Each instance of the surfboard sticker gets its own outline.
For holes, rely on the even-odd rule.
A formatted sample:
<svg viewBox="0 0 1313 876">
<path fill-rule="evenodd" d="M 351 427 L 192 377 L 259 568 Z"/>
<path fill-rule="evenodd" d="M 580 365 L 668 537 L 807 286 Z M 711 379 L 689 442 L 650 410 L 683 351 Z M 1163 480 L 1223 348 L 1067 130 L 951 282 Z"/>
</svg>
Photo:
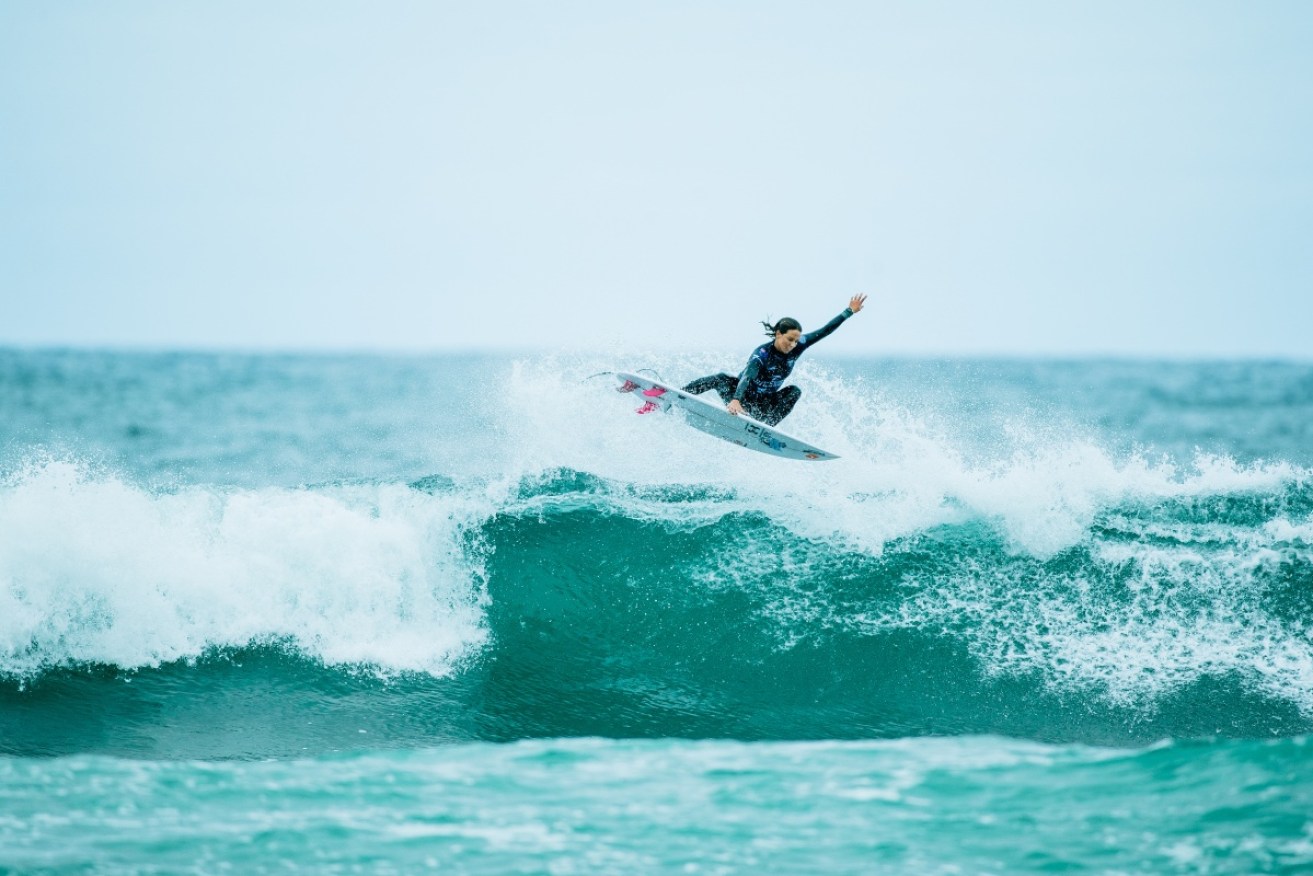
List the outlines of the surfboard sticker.
<svg viewBox="0 0 1313 876">
<path fill-rule="evenodd" d="M 674 410 L 680 412 L 688 425 L 734 444 L 776 457 L 809 461 L 825 461 L 840 458 L 835 454 L 823 450 L 745 415 L 732 415 L 720 404 L 718 395 L 714 403 L 651 379 L 630 373 L 618 372 L 616 376 L 620 382 L 617 391 L 634 394 L 641 403 L 635 412 L 643 415 Z"/>
</svg>

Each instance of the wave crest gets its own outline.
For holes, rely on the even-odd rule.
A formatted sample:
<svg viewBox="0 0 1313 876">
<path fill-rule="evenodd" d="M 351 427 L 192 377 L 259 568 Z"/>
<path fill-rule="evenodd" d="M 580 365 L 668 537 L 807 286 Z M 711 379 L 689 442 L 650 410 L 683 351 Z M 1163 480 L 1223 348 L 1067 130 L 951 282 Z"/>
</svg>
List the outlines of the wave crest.
<svg viewBox="0 0 1313 876">
<path fill-rule="evenodd" d="M 208 650 L 280 641 L 328 664 L 366 664 L 384 669 L 447 673 L 484 643 L 481 568 L 462 539 L 469 504 L 454 495 L 444 502 L 401 485 L 356 486 L 322 490 L 185 488 L 173 491 L 149 490 L 74 462 L 48 459 L 30 463 L 0 485 L 0 666 L 6 676 L 29 677 L 51 667 L 95 663 L 134 668 L 199 657 Z"/>
</svg>

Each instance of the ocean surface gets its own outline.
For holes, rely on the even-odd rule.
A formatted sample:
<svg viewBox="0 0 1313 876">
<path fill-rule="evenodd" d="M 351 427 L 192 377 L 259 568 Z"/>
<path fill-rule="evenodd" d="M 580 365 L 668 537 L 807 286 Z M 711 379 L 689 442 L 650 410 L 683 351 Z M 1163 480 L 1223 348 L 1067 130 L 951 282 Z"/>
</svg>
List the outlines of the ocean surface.
<svg viewBox="0 0 1313 876">
<path fill-rule="evenodd" d="M 783 427 L 843 457 L 827 464 L 780 461 L 707 437 L 668 415 L 639 417 L 603 371 L 648 369 L 674 383 L 733 366 L 738 354 L 401 357 L 128 353 L 0 349 L 0 873 L 907 873 L 1309 873 L 1313 858 L 1313 363 L 845 359 L 817 353 L 794 373 L 804 396 Z"/>
</svg>

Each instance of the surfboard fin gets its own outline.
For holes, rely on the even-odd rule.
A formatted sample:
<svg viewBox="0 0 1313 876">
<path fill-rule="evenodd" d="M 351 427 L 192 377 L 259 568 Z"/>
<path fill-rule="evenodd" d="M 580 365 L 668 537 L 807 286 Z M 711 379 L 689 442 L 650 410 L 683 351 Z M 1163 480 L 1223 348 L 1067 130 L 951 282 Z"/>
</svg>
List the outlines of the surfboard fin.
<svg viewBox="0 0 1313 876">
<path fill-rule="evenodd" d="M 629 380 L 626 380 L 622 386 L 616 387 L 616 391 L 626 393 L 632 392 L 638 389 L 639 385 L 633 381 Z"/>
</svg>

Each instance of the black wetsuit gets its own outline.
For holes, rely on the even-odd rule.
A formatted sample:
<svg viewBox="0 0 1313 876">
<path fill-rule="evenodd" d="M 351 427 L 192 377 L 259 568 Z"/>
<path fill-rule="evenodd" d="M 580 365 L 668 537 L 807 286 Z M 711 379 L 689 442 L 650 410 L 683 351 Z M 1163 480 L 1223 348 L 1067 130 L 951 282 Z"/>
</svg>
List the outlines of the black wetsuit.
<svg viewBox="0 0 1313 876">
<path fill-rule="evenodd" d="M 715 390 L 727 405 L 732 399 L 738 399 L 748 415 L 769 425 L 775 425 L 789 414 L 801 395 L 801 389 L 795 386 L 782 387 L 783 382 L 789 377 L 798 358 L 813 344 L 829 335 L 854 313 L 850 308 L 846 309 L 820 329 L 800 336 L 798 342 L 791 352 L 786 355 L 775 348 L 773 340 L 757 348 L 751 355 L 745 368 L 737 377 L 726 372 L 697 379 L 685 386 L 684 391 L 695 394 Z"/>
</svg>

